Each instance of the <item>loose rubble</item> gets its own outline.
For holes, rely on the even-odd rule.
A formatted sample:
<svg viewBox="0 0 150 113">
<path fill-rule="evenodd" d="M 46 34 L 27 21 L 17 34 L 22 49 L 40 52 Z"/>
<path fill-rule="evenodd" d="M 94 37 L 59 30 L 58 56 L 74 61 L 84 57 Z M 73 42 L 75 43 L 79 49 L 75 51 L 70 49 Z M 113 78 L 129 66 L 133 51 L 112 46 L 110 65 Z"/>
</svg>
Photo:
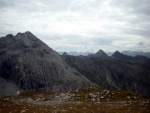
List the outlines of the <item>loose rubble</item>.
<svg viewBox="0 0 150 113">
<path fill-rule="evenodd" d="M 134 108 L 138 109 L 135 107 L 138 106 L 138 108 L 140 111 L 140 112 L 144 110 L 146 112 L 144 113 L 149 113 L 150 111 L 150 103 L 149 105 L 150 99 L 145 99 L 140 97 L 136 95 L 134 95 L 124 92 L 119 91 L 119 93 L 108 91 L 110 90 L 98 90 L 90 88 L 91 89 L 86 89 L 73 91 L 57 93 L 49 94 L 48 95 L 42 94 L 35 94 L 31 96 L 22 96 L 22 94 L 17 95 L 19 96 L 13 97 L 8 97 L 3 99 L 3 101 L 8 102 L 12 101 L 11 102 L 9 105 L 1 101 L 0 100 L 0 105 L 4 107 L 3 108 L 15 106 L 22 106 L 20 110 L 14 108 L 13 112 L 25 113 L 29 112 L 32 108 L 38 107 L 39 111 L 35 111 L 36 113 L 41 111 L 42 112 L 68 112 L 72 111 L 76 112 L 80 112 L 82 113 L 81 109 L 81 107 L 83 111 L 92 112 L 98 112 L 102 110 L 109 113 L 109 111 L 116 110 L 113 112 L 117 112 L 117 110 L 121 109 L 125 109 L 125 112 L 131 112 L 131 113 L 135 110 L 132 109 Z M 0 107 L 0 113 L 4 112 L 3 111 L 2 107 L 1 109 Z"/>
</svg>

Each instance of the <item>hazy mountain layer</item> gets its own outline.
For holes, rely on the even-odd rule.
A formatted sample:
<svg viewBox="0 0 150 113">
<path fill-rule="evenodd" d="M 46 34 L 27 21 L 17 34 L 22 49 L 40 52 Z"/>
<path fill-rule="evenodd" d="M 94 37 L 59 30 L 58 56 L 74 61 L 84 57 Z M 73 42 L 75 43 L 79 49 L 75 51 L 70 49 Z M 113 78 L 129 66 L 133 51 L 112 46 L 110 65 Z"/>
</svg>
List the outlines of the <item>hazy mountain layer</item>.
<svg viewBox="0 0 150 113">
<path fill-rule="evenodd" d="M 122 53 L 127 55 L 134 56 L 140 55 L 145 56 L 149 58 L 150 58 L 150 52 L 137 51 L 133 51 L 127 50 L 126 51 L 122 51 Z"/>
</svg>

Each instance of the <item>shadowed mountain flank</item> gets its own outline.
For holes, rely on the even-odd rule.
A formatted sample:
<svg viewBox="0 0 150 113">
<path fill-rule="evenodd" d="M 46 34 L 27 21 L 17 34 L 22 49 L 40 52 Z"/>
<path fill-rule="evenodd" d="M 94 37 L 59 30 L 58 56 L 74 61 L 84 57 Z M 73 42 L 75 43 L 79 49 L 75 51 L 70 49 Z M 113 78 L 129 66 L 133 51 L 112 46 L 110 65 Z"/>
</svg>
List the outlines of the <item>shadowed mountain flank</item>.
<svg viewBox="0 0 150 113">
<path fill-rule="evenodd" d="M 81 74 L 75 69 L 70 67 L 60 56 L 59 54 L 52 49 L 48 47 L 45 43 L 40 40 L 30 32 L 27 32 L 23 33 L 19 33 L 15 36 L 14 36 L 10 34 L 4 37 L 0 37 L 0 77 L 8 81 L 13 81 L 20 89 L 27 90 L 37 90 L 56 91 L 71 90 L 78 89 L 78 88 L 91 86 L 92 84 L 88 79 Z"/>
<path fill-rule="evenodd" d="M 75 68 L 82 74 L 90 80 L 98 85 L 107 89 L 113 90 L 116 89 L 122 89 L 135 92 L 142 95 L 146 95 L 150 96 L 150 91 L 149 89 L 150 85 L 149 80 L 150 82 L 150 59 L 140 56 L 133 57 L 125 55 L 124 55 L 119 52 L 118 51 L 113 54 L 113 56 L 109 56 L 105 55 L 103 51 L 101 50 L 96 53 L 97 54 L 92 54 L 88 56 L 62 56 L 69 65 Z"/>
</svg>

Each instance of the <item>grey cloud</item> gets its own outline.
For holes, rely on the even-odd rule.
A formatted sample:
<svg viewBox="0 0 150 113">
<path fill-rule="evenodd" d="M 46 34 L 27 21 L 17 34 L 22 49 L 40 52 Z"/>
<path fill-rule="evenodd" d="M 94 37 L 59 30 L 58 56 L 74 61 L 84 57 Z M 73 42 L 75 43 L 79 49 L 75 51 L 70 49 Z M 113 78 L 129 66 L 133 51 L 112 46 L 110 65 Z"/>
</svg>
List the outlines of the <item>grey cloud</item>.
<svg viewBox="0 0 150 113">
<path fill-rule="evenodd" d="M 0 0 L 0 9 L 3 8 L 8 7 L 6 8 L 11 7 L 17 6 L 16 5 L 16 1 L 3 0 Z"/>
<path fill-rule="evenodd" d="M 118 7 L 122 9 L 131 13 L 136 13 L 138 15 L 139 14 L 143 14 L 147 15 L 148 14 L 149 15 L 150 14 L 150 10 L 149 5 L 150 7 L 150 1 L 148 0 L 117 0 L 109 2 L 112 4 L 116 7 Z"/>
<path fill-rule="evenodd" d="M 15 10 L 13 9 L 20 11 L 29 13 L 36 12 L 42 12 L 44 13 L 46 11 L 51 12 L 55 12 L 55 13 L 59 12 L 68 11 L 74 12 L 91 13 L 89 12 L 93 13 L 93 11 L 97 8 L 98 8 L 103 4 L 103 0 L 24 0 L 26 1 L 18 0 L 12 0 L 14 1 L 6 0 L 0 0 L 0 9 L 10 9 Z"/>
<path fill-rule="evenodd" d="M 142 36 L 144 38 L 150 39 L 150 34 L 149 29 L 143 29 L 145 28 L 141 29 L 140 28 L 138 29 L 134 28 L 136 29 L 132 28 L 124 28 L 119 30 L 123 32 L 123 33 L 137 36 Z"/>
<path fill-rule="evenodd" d="M 70 4 L 69 8 L 71 9 L 69 10 L 82 12 L 86 12 L 91 13 L 89 12 L 94 11 L 94 9 L 98 8 L 102 5 L 104 1 L 102 0 L 75 0 Z"/>
<path fill-rule="evenodd" d="M 112 39 L 102 38 L 98 38 L 100 39 L 95 39 L 94 42 L 95 44 L 102 45 L 107 45 L 108 46 L 112 44 L 113 40 Z"/>
<path fill-rule="evenodd" d="M 99 36 L 92 38 L 91 37 L 91 42 L 93 42 L 93 44 L 98 45 L 107 45 L 108 46 L 112 44 L 114 42 L 112 41 L 118 40 L 112 37 L 114 36 L 110 36 L 106 35 L 107 36 L 103 35 L 105 36 Z"/>
<path fill-rule="evenodd" d="M 53 43 L 54 42 L 58 44 L 67 45 L 76 45 L 74 46 L 81 45 L 88 45 L 89 44 L 89 40 L 79 35 L 64 35 L 52 34 L 49 34 L 45 35 L 40 35 L 42 36 L 38 35 L 39 36 L 43 39 L 41 40 L 45 40 L 47 42 L 48 40 L 51 44 L 51 41 Z"/>
<path fill-rule="evenodd" d="M 64 11 L 68 10 L 68 8 L 71 2 L 70 0 L 56 0 L 58 1 L 54 0 L 24 0 L 26 1 L 18 0 L 12 0 L 14 1 L 6 0 L 0 0 L 0 9 L 5 8 L 9 9 L 7 8 L 9 8 L 13 10 L 14 9 L 30 13 L 32 12 L 51 11 L 53 12 L 58 11 Z"/>
<path fill-rule="evenodd" d="M 148 41 L 140 41 L 135 45 L 133 49 L 137 50 L 142 51 L 148 52 L 150 45 L 150 40 Z"/>
<path fill-rule="evenodd" d="M 61 49 L 60 46 L 64 44 L 64 49 L 71 48 L 75 50 L 80 50 L 80 48 L 85 49 L 94 50 L 100 47 L 118 49 L 119 46 L 121 50 L 125 48 L 118 44 L 122 43 L 127 44 L 123 42 L 130 42 L 132 35 L 137 41 L 131 44 L 133 48 L 137 46 L 142 49 L 148 50 L 149 43 L 146 45 L 142 39 L 149 41 L 150 33 L 149 31 L 150 27 L 150 0 L 106 0 L 108 1 L 100 0 L 24 0 L 26 1 L 20 0 L 0 0 L 0 26 L 1 30 L 0 32 L 0 36 L 3 36 L 9 33 L 15 34 L 18 32 L 30 31 L 38 37 L 47 42 L 51 42 L 50 45 L 52 44 L 57 49 Z M 141 39 L 138 38 L 141 37 Z"/>
<path fill-rule="evenodd" d="M 108 44 L 108 46 L 112 45 L 113 42 L 117 40 L 117 41 L 122 40 L 122 38 L 120 38 L 125 36 L 121 36 L 114 34 L 109 34 L 109 31 L 108 33 L 98 32 L 91 31 L 90 34 L 89 32 L 91 39 L 90 37 L 91 40 L 89 41 L 96 45 L 103 45 L 107 46 Z"/>
<path fill-rule="evenodd" d="M 150 1 L 148 0 L 133 0 L 131 4 L 129 5 L 133 8 L 133 12 L 134 11 L 138 14 L 146 15 L 150 15 L 150 7 L 149 9 L 150 5 Z"/>
<path fill-rule="evenodd" d="M 42 35 L 40 36 L 44 39 L 55 40 L 63 40 L 61 39 L 68 41 L 72 41 L 73 43 L 73 41 L 81 39 L 81 36 L 77 35 L 66 35 L 52 34 L 45 34 L 47 35 Z"/>
<path fill-rule="evenodd" d="M 140 46 L 142 46 L 146 43 L 142 41 L 141 41 L 137 44 Z"/>
</svg>

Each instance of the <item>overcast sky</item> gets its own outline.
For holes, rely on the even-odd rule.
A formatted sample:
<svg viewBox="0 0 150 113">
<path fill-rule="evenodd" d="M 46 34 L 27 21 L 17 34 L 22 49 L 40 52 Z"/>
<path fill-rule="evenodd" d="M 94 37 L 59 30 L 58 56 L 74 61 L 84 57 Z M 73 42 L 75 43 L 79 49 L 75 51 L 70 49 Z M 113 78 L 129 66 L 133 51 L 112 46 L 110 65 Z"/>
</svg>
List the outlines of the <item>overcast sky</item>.
<svg viewBox="0 0 150 113">
<path fill-rule="evenodd" d="M 106 52 L 118 50 L 120 51 L 125 50 L 129 50 L 150 51 L 150 0 L 0 0 L 0 37 L 11 33 L 11 34 L 15 35 L 19 32 L 31 31 L 35 35 L 50 46 L 52 48 L 57 51 L 62 51 L 70 52 L 68 51 L 87 52 L 95 52 L 102 48 Z"/>
</svg>

